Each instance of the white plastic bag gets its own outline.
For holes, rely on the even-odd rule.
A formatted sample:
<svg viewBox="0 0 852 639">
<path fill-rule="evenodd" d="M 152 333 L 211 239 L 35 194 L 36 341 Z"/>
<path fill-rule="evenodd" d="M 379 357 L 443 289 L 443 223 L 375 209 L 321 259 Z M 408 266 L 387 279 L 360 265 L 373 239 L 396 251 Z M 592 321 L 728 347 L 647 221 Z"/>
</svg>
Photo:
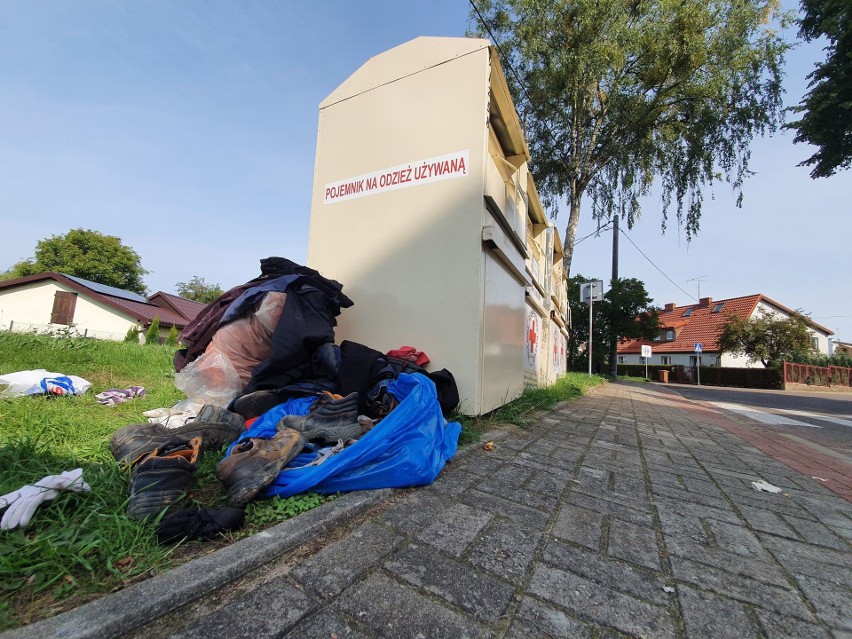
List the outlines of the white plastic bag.
<svg viewBox="0 0 852 639">
<path fill-rule="evenodd" d="M 16 372 L 0 375 L 0 386 L 5 386 L 0 393 L 0 397 L 9 398 L 31 395 L 51 394 L 56 395 L 76 395 L 85 393 L 92 385 L 89 381 L 77 376 L 51 372 L 44 369 L 36 369 Z"/>
<path fill-rule="evenodd" d="M 191 362 L 175 375 L 175 386 L 185 394 L 190 402 L 200 404 L 210 404 L 224 409 L 239 393 L 243 387 L 242 381 L 227 356 L 222 353 L 211 343 L 203 354 Z"/>
</svg>

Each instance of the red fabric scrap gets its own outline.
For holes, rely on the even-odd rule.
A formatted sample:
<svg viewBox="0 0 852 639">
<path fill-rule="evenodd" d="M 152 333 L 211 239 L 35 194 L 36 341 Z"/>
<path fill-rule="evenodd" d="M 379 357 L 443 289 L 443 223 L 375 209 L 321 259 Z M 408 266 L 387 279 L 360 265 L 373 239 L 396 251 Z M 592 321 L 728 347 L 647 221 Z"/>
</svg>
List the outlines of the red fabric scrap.
<svg viewBox="0 0 852 639">
<path fill-rule="evenodd" d="M 411 346 L 403 346 L 398 349 L 392 350 L 386 353 L 387 356 L 407 360 L 419 366 L 424 366 L 430 362 L 429 357 L 424 353 Z"/>
</svg>

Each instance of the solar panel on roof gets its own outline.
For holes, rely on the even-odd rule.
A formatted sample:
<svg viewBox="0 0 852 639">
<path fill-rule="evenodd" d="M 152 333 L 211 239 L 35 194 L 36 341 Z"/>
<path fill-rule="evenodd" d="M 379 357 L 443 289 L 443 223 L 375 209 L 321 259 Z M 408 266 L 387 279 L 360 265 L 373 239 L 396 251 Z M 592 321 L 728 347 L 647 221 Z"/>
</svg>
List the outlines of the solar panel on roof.
<svg viewBox="0 0 852 639">
<path fill-rule="evenodd" d="M 102 284 L 74 276 L 68 275 L 63 273 L 64 276 L 96 292 L 113 297 L 144 303 L 148 303 L 147 298 L 134 292 Z"/>
</svg>

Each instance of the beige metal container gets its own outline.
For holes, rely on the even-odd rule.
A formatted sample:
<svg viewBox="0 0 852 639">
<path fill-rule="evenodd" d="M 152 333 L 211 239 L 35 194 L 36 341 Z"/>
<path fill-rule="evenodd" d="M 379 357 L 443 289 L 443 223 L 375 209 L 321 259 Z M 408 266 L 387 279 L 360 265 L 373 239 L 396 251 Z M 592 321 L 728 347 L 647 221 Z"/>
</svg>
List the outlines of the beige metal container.
<svg viewBox="0 0 852 639">
<path fill-rule="evenodd" d="M 321 103 L 307 264 L 344 284 L 346 294 L 356 303 L 339 317 L 338 340 L 350 339 L 383 351 L 409 344 L 429 354 L 432 369 L 448 368 L 457 380 L 463 413 L 479 415 L 519 396 L 524 386 L 526 292 L 532 284 L 528 270 L 529 154 L 495 51 L 482 39 L 421 37 L 370 59 Z"/>
</svg>

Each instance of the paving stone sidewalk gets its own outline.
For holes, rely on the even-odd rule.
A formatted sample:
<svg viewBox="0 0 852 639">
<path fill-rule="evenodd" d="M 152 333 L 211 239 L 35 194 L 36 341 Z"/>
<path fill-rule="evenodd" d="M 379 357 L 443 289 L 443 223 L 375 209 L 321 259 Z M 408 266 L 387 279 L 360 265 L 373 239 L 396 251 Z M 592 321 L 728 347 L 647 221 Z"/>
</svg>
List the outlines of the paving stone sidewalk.
<svg viewBox="0 0 852 639">
<path fill-rule="evenodd" d="M 478 448 L 450 463 L 433 486 L 399 492 L 344 530 L 271 561 L 229 585 L 135 631 L 131 637 L 302 637 L 307 638 L 430 637 L 581 637 L 607 639 L 630 637 L 693 638 L 851 638 L 852 630 L 852 505 L 818 483 L 765 454 L 720 425 L 719 412 L 682 398 L 657 385 L 613 383 L 541 416 L 533 427 L 509 432 L 490 453 Z M 750 485 L 759 478 L 784 489 L 780 494 L 761 493 Z"/>
</svg>

